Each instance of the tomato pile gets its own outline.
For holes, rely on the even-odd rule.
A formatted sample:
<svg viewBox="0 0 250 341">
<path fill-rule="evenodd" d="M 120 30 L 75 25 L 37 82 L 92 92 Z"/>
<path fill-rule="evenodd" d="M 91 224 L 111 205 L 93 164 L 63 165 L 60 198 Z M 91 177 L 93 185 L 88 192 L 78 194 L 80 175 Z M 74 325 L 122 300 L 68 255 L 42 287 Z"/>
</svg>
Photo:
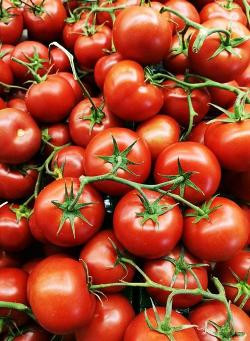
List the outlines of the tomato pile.
<svg viewBox="0 0 250 341">
<path fill-rule="evenodd" d="M 246 0 L 77 0 L 0 0 L 0 341 L 207 341 L 250 341 L 250 165 L 250 3 Z"/>
</svg>

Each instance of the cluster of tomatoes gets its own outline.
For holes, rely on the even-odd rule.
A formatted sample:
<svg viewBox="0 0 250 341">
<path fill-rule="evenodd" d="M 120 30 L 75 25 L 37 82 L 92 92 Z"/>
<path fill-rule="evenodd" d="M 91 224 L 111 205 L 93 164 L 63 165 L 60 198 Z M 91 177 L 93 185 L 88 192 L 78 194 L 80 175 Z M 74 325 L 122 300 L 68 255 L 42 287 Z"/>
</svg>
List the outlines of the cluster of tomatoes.
<svg viewBox="0 0 250 341">
<path fill-rule="evenodd" d="M 171 0 L 156 2 L 133 0 L 74 0 L 63 2 L 59 0 L 0 0 L 0 340 L 7 341 L 129 341 L 178 340 L 183 341 L 250 340 L 250 253 L 247 248 L 250 243 L 250 97 L 248 92 L 250 83 L 250 6 L 247 0 Z"/>
</svg>

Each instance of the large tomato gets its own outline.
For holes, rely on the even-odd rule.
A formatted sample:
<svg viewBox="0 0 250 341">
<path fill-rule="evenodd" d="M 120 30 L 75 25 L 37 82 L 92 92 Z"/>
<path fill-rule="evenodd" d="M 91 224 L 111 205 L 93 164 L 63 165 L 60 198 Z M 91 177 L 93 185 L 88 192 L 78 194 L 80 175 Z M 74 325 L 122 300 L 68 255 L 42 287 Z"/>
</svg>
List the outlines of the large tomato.
<svg viewBox="0 0 250 341">
<path fill-rule="evenodd" d="M 89 143 L 85 152 L 85 174 L 91 176 L 100 175 L 115 171 L 115 175 L 122 178 L 140 183 L 143 183 L 147 178 L 149 174 L 151 166 L 151 156 L 150 151 L 145 141 L 139 137 L 136 133 L 129 129 L 123 128 L 109 128 L 95 136 Z M 128 191 L 129 187 L 123 184 L 117 182 L 105 181 L 100 182 L 95 182 L 94 185 L 101 191 L 111 195 L 121 195 Z"/>
<path fill-rule="evenodd" d="M 122 341 L 125 332 L 127 327 L 133 318 L 134 318 L 135 314 L 131 305 L 127 299 L 121 295 L 117 294 L 107 295 L 101 302 L 97 302 L 95 312 L 93 317 L 90 323 L 76 332 L 76 341 L 95 341 L 99 339 L 103 341 Z"/>
<path fill-rule="evenodd" d="M 10 3 L 6 1 L 5 2 L 1 2 L 0 25 L 0 39 L 1 43 L 6 44 L 15 44 L 20 38 L 22 34 L 23 28 L 23 17 L 21 13 Z"/>
<path fill-rule="evenodd" d="M 60 334 L 70 333 L 83 326 L 90 321 L 93 315 L 95 307 L 95 301 L 94 296 L 89 293 L 86 281 L 86 274 L 83 265 L 72 259 L 61 255 L 49 257 L 40 262 L 31 273 L 28 280 L 28 298 L 33 312 L 40 325 L 47 330 L 53 333 Z"/>
<path fill-rule="evenodd" d="M 103 201 L 99 193 L 90 185 L 86 185 L 78 201 L 71 207 L 70 207 L 79 189 L 80 183 L 78 179 L 72 178 L 62 178 L 62 179 L 54 181 L 45 187 L 39 194 L 36 200 L 34 208 L 35 220 L 47 240 L 56 245 L 69 247 L 82 244 L 95 234 L 102 224 L 104 216 L 104 206 Z"/>
<path fill-rule="evenodd" d="M 113 218 L 114 230 L 116 236 L 119 241 L 128 251 L 137 256 L 145 258 L 157 258 L 167 255 L 175 246 L 181 237 L 183 220 L 181 212 L 178 206 L 175 206 L 174 200 L 166 196 L 165 196 L 160 199 L 160 194 L 156 192 L 148 190 L 144 190 L 145 195 L 150 204 L 150 208 L 147 208 L 147 205 L 142 203 L 142 198 L 136 190 L 132 190 L 120 199 L 115 209 Z"/>
<path fill-rule="evenodd" d="M 197 215 L 192 209 L 188 209 L 184 221 L 184 228 L 183 239 L 186 246 L 191 253 L 195 256 L 208 261 L 222 261 L 230 259 L 232 257 L 245 246 L 248 240 L 249 228 L 247 219 L 243 211 L 235 202 L 223 197 L 217 197 L 213 199 L 208 208 L 205 208 L 205 213 L 208 209 L 212 209 L 211 213 L 204 217 Z"/>
</svg>

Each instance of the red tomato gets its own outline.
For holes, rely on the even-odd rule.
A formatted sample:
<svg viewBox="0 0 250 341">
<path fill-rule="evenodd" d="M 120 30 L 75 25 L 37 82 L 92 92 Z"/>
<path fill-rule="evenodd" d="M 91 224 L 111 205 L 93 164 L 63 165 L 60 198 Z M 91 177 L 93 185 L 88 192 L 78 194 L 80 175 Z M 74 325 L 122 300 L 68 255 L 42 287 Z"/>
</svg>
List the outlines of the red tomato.
<svg viewBox="0 0 250 341">
<path fill-rule="evenodd" d="M 218 105 L 227 109 L 228 108 L 233 105 L 236 99 L 236 94 L 230 91 L 229 91 L 215 87 L 209 87 L 209 92 L 211 96 L 211 102 L 214 104 Z M 228 85 L 236 87 L 239 87 L 238 83 L 234 80 L 227 83 L 225 84 Z"/>
<path fill-rule="evenodd" d="M 71 137 L 75 144 L 86 148 L 90 140 L 99 133 L 103 131 L 108 128 L 121 126 L 122 122 L 118 118 L 112 114 L 105 104 L 103 98 L 92 98 L 92 100 L 95 105 L 99 110 L 95 110 L 91 103 L 89 99 L 85 99 L 78 103 L 73 109 L 69 117 L 69 128 Z"/>
<path fill-rule="evenodd" d="M 184 219 L 184 226 L 183 241 L 189 251 L 195 256 L 208 261 L 224 261 L 229 259 L 232 257 L 246 245 L 249 233 L 249 227 L 247 219 L 243 211 L 235 202 L 223 197 L 217 197 L 212 200 L 210 207 L 212 209 L 218 207 L 201 220 L 199 214 L 196 218 L 195 212 L 191 209 L 187 209 L 186 216 Z M 195 216 L 187 216 L 187 214 L 191 214 Z"/>
<path fill-rule="evenodd" d="M 18 267 L 20 263 L 20 256 L 17 254 L 12 254 L 4 250 L 0 249 L 0 269 L 3 268 L 9 267 L 13 268 L 14 267 Z"/>
<path fill-rule="evenodd" d="M 239 306 L 240 304 L 244 303 L 243 311 L 250 312 L 250 299 L 248 294 L 250 285 L 250 278 L 249 274 L 250 264 L 250 252 L 246 250 L 246 251 L 243 250 L 236 254 L 232 258 L 225 262 L 219 263 L 216 264 L 215 273 L 216 275 L 223 284 L 225 289 L 227 298 L 232 302 Z M 228 284 L 236 285 L 238 286 L 232 287 Z M 238 297 L 237 294 L 239 295 L 239 299 L 235 299 Z"/>
<path fill-rule="evenodd" d="M 133 6 L 125 9 L 119 14 L 114 24 L 113 33 L 114 44 L 117 50 L 124 58 L 131 59 L 144 64 L 154 64 L 160 62 L 168 51 L 170 47 L 172 36 L 172 31 L 171 26 L 164 15 L 159 13 L 156 9 L 149 7 Z"/>
<path fill-rule="evenodd" d="M 68 209 L 79 189 L 80 183 L 78 179 L 70 178 L 64 178 L 52 182 L 43 189 L 39 194 L 36 200 L 34 208 L 35 221 L 45 237 L 48 241 L 55 245 L 68 247 L 70 246 L 81 245 L 93 236 L 101 226 L 104 218 L 104 206 L 103 201 L 99 193 L 90 185 L 86 185 L 83 192 L 74 207 Z"/>
<path fill-rule="evenodd" d="M 207 329 L 212 332 L 216 332 L 215 328 L 212 324 L 213 322 L 221 326 L 225 325 L 227 318 L 227 313 L 225 305 L 223 303 L 215 301 L 204 303 L 193 310 L 190 315 L 189 319 L 191 323 L 197 325 L 197 333 L 200 341 L 217 341 L 217 337 L 212 336 L 205 332 L 206 328 Z M 231 337 L 232 330 L 225 329 L 224 334 L 222 330 L 221 331 L 222 339 L 229 339 L 233 341 L 241 341 L 248 340 L 250 336 L 250 320 L 248 316 L 240 309 L 231 303 L 230 308 L 232 313 L 233 319 L 232 324 L 235 332 L 242 332 L 246 334 L 243 336 L 235 336 Z"/>
<path fill-rule="evenodd" d="M 132 281 L 135 272 L 133 267 L 124 263 L 124 265 L 117 263 L 118 255 L 114 245 L 122 254 L 124 250 L 111 230 L 104 230 L 95 235 L 82 249 L 80 255 L 80 260 L 83 260 L 86 264 L 88 268 L 93 284 L 113 283 L 117 283 L 121 280 L 128 282 Z M 101 291 L 110 293 L 122 291 L 123 287 L 121 286 L 113 286 L 115 287 L 106 288 Z"/>
<path fill-rule="evenodd" d="M 241 207 L 243 210 L 247 218 L 249 225 L 248 223 L 249 227 L 249 232 L 248 245 L 250 245 L 250 207 L 246 205 L 241 205 Z"/>
<path fill-rule="evenodd" d="M 11 85 L 13 82 L 13 74 L 11 70 L 10 66 L 1 59 L 0 60 L 0 82 L 4 83 L 8 85 Z M 2 94 L 4 92 L 4 88 L 0 85 L 0 94 Z"/>
<path fill-rule="evenodd" d="M 188 289 L 194 289 L 198 287 L 197 281 L 188 268 L 193 263 L 192 269 L 197 277 L 204 291 L 207 290 L 208 283 L 208 279 L 206 267 L 195 267 L 195 264 L 202 263 L 202 262 L 187 252 L 183 251 L 183 254 L 179 247 L 176 247 L 172 252 L 161 259 L 147 261 L 144 265 L 144 271 L 150 279 L 157 283 L 170 287 L 181 289 L 187 288 Z M 202 296 L 198 296 L 183 294 L 185 295 L 176 295 L 173 300 L 173 308 L 185 308 L 190 307 L 198 303 L 202 300 Z M 147 288 L 150 295 L 161 305 L 166 305 L 167 299 L 170 293 L 162 290 L 151 288 Z M 186 285 L 185 282 L 185 277 L 186 279 Z M 169 260 L 170 257 L 172 261 Z M 175 264 L 171 262 L 175 262 Z"/>
<path fill-rule="evenodd" d="M 224 171 L 222 181 L 223 179 L 223 185 L 227 193 L 229 193 L 239 199 L 246 202 L 250 202 L 250 171 L 246 172 L 236 173 L 238 172 L 228 171 Z"/>
<path fill-rule="evenodd" d="M 250 61 L 250 56 L 249 52 L 250 48 L 250 39 L 232 48 L 232 53 L 228 52 L 224 50 L 214 57 L 211 58 L 218 49 L 221 43 L 220 36 L 218 33 L 213 33 L 207 37 L 199 51 L 193 51 L 193 45 L 198 33 L 197 31 L 196 33 L 192 35 L 189 46 L 189 51 L 188 53 L 191 67 L 194 72 L 219 82 L 227 82 L 234 79 L 247 68 Z M 220 28 L 223 29 L 231 29 L 231 39 L 234 39 L 247 36 L 249 35 L 249 31 L 242 23 L 227 20 L 222 18 L 214 18 L 216 19 L 211 19 L 203 23 L 203 26 L 208 29 Z"/>
<path fill-rule="evenodd" d="M 112 33 L 111 29 L 105 25 L 101 25 L 96 27 L 96 31 L 93 35 L 85 36 L 87 35 L 82 35 L 77 38 L 74 45 L 74 54 L 78 62 L 82 68 L 93 69 L 98 59 L 105 55 L 105 51 L 111 49 Z"/>
<path fill-rule="evenodd" d="M 86 281 L 86 274 L 83 265 L 73 259 L 63 256 L 52 256 L 45 259 L 38 264 L 32 272 L 28 280 L 28 297 L 33 312 L 37 320 L 41 326 L 52 333 L 61 334 L 70 333 L 83 326 L 90 321 L 93 315 L 95 307 L 95 301 L 94 296 L 89 293 Z"/>
<path fill-rule="evenodd" d="M 47 241 L 43 234 L 43 232 L 38 223 L 36 222 L 34 213 L 32 213 L 29 219 L 29 225 L 30 231 L 33 237 L 38 241 L 42 243 L 47 243 Z"/>
<path fill-rule="evenodd" d="M 56 146 L 61 146 L 66 144 L 70 142 L 70 137 L 68 125 L 60 123 L 56 124 L 54 124 L 46 128 L 42 131 L 43 137 L 47 141 Z M 52 148 L 46 144 L 45 149 L 45 154 L 49 155 L 52 151 Z"/>
<path fill-rule="evenodd" d="M 240 87 L 241 86 L 246 87 L 250 87 L 250 62 L 248 66 L 240 75 L 237 75 L 235 79 L 236 79 L 236 80 Z"/>
<path fill-rule="evenodd" d="M 75 95 L 75 103 L 77 104 L 83 97 L 83 92 L 80 86 L 78 81 L 76 80 L 75 79 L 72 73 L 68 72 L 58 72 L 57 75 L 65 79 L 71 86 Z"/>
<path fill-rule="evenodd" d="M 138 135 L 146 141 L 148 145 L 152 155 L 152 159 L 155 160 L 160 153 L 161 153 L 164 148 L 178 141 L 180 136 L 180 126 L 172 117 L 164 115 L 157 115 L 143 122 L 137 127 L 136 131 Z"/>
<path fill-rule="evenodd" d="M 184 173 L 184 181 L 172 191 L 174 193 L 183 195 L 186 200 L 193 202 L 201 202 L 209 198 L 214 195 L 220 183 L 221 175 L 221 170 L 218 161 L 212 152 L 205 146 L 199 143 L 193 142 L 178 142 L 165 148 L 157 158 L 154 171 L 154 175 L 156 183 L 160 183 L 171 180 L 171 176 L 181 174 L 182 172 L 179 168 L 178 161 Z M 170 185 L 163 188 L 168 190 L 172 187 Z M 198 191 L 194 186 L 198 187 L 202 192 Z M 193 174 L 189 175 L 191 171 Z"/>
<path fill-rule="evenodd" d="M 28 112 L 26 105 L 24 100 L 20 98 L 13 98 L 7 102 L 7 107 L 12 108 L 18 109 L 24 111 L 24 112 Z"/>
<path fill-rule="evenodd" d="M 157 114 L 160 110 L 163 104 L 163 94 L 160 88 L 151 84 L 145 83 L 144 75 L 144 71 L 141 65 L 133 61 L 124 60 L 119 62 L 111 68 L 106 77 L 104 83 L 104 95 L 105 101 L 109 109 L 117 116 L 126 121 L 143 121 Z"/>
<path fill-rule="evenodd" d="M 151 158 L 150 151 L 145 141 L 139 137 L 136 133 L 131 130 L 124 128 L 109 128 L 95 136 L 89 143 L 85 152 L 85 174 L 88 176 L 92 176 L 106 174 L 115 170 L 116 176 L 139 183 L 143 183 L 147 178 L 149 174 L 151 166 Z M 103 192 L 112 195 L 121 195 L 130 190 L 128 186 L 117 182 L 113 182 L 106 180 L 108 181 L 96 182 L 93 185 Z"/>
<path fill-rule="evenodd" d="M 167 196 L 162 197 L 157 205 L 156 204 L 160 196 L 159 193 L 149 190 L 143 190 L 148 200 L 151 205 L 152 213 L 144 206 L 136 190 L 132 190 L 122 197 L 115 208 L 113 219 L 114 231 L 116 236 L 119 241 L 128 251 L 137 256 L 152 259 L 162 257 L 169 253 L 175 246 L 178 242 L 182 234 L 183 218 L 180 210 L 178 206 L 171 207 L 175 205 L 175 201 Z"/>
<path fill-rule="evenodd" d="M 29 161 L 38 151 L 40 147 L 41 141 L 41 135 L 40 130 L 36 123 L 29 114 L 20 110 L 12 108 L 8 108 L 0 110 L 0 145 L 5 147 L 0 149 L 0 163 L 18 164 Z"/>
<path fill-rule="evenodd" d="M 156 331 L 149 328 L 145 319 L 145 314 L 146 313 L 142 312 L 135 317 L 129 325 L 127 329 L 125 334 L 124 341 L 166 341 L 171 339 L 167 335 L 167 331 L 162 333 Z M 184 330 L 178 331 L 173 333 L 174 341 L 200 341 L 196 333 L 195 329 L 190 327 L 190 328 Z M 172 311 L 171 314 L 171 318 L 170 322 L 171 326 L 189 325 L 191 323 L 179 313 Z M 156 317 L 152 308 L 146 310 L 147 315 L 151 323 L 155 328 L 157 325 Z M 162 307 L 156 307 L 162 325 L 162 329 L 164 329 L 164 320 L 166 312 L 166 309 Z"/>
<path fill-rule="evenodd" d="M 27 284 L 28 274 L 23 270 L 14 267 L 12 268 L 4 268 L 0 269 L 0 301 L 13 302 L 19 303 L 27 305 Z M 7 308 L 0 308 L 0 316 L 7 316 L 14 320 L 17 325 L 21 325 L 28 321 L 28 316 L 26 313 L 15 310 L 11 310 Z"/>
<path fill-rule="evenodd" d="M 61 49 L 57 48 L 53 48 L 50 52 L 50 61 L 52 66 L 53 64 L 52 72 L 62 72 L 70 70 L 70 65 L 68 57 L 66 55 Z"/>
<path fill-rule="evenodd" d="M 16 44 L 17 42 L 20 38 L 22 34 L 23 28 L 23 17 L 19 10 L 15 8 L 12 4 L 5 2 L 1 2 L 1 6 L 0 27 L 0 39 L 1 43 L 6 44 Z"/>
<path fill-rule="evenodd" d="M 122 341 L 126 329 L 129 324 L 135 315 L 134 311 L 131 305 L 127 299 L 121 295 L 117 294 L 106 296 L 101 302 L 97 302 L 96 309 L 93 317 L 90 323 L 83 328 L 78 330 L 76 333 L 76 341 L 95 341 L 99 339 L 103 341 Z"/>
<path fill-rule="evenodd" d="M 13 341 L 50 341 L 51 339 L 51 335 L 49 335 L 46 331 L 35 325 L 34 326 L 30 326 L 26 327 L 24 332 L 20 331 L 21 334 L 17 336 L 14 337 Z"/>
<path fill-rule="evenodd" d="M 1 45 L 0 46 L 0 59 L 2 59 L 5 63 L 10 64 L 10 61 L 11 53 L 15 47 L 14 45 L 7 44 L 3 44 Z"/>
<path fill-rule="evenodd" d="M 197 142 L 203 144 L 204 144 L 204 139 L 205 133 L 209 125 L 208 126 L 207 121 L 204 121 L 200 122 L 195 126 L 193 128 L 187 139 L 189 141 Z"/>
<path fill-rule="evenodd" d="M 58 151 L 55 155 L 52 161 L 52 169 L 54 173 L 58 178 L 67 177 L 79 178 L 80 176 L 84 174 L 84 166 L 85 152 L 83 148 L 78 146 L 67 146 Z"/>
</svg>

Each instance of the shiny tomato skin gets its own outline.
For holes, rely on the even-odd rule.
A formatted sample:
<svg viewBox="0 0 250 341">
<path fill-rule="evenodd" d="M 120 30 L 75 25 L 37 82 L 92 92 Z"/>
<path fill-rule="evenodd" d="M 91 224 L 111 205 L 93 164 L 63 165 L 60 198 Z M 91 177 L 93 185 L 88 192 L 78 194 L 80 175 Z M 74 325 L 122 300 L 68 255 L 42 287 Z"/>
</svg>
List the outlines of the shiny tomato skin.
<svg viewBox="0 0 250 341">
<path fill-rule="evenodd" d="M 1 59 L 0 60 L 0 82 L 4 83 L 8 85 L 12 85 L 12 84 L 14 80 L 13 74 L 11 69 L 10 66 Z M 4 89 L 1 85 L 0 87 L 0 93 L 1 95 L 4 91 Z"/>
<path fill-rule="evenodd" d="M 202 121 L 200 122 L 192 128 L 191 132 L 188 137 L 187 139 L 188 141 L 197 142 L 203 144 L 204 144 L 204 139 L 205 133 L 209 125 L 208 124 L 206 121 Z"/>
<path fill-rule="evenodd" d="M 18 109 L 23 111 L 26 112 L 28 111 L 24 100 L 20 98 L 13 98 L 7 102 L 7 107 L 12 108 Z"/>
<path fill-rule="evenodd" d="M 34 213 L 32 213 L 29 219 L 29 225 L 30 231 L 33 237 L 38 241 L 42 243 L 46 243 L 48 242 L 46 238 L 45 238 L 42 230 L 39 225 L 36 221 Z"/>
<path fill-rule="evenodd" d="M 143 310 L 140 314 L 135 317 L 129 325 L 127 329 L 124 337 L 124 341 L 166 341 L 170 339 L 164 334 L 159 333 L 153 330 L 150 330 L 146 322 L 144 312 Z M 194 328 L 189 328 L 182 331 L 174 332 L 174 341 L 199 341 L 199 339 Z M 171 314 L 171 326 L 175 326 L 191 324 L 188 320 L 179 313 L 172 311 Z M 153 326 L 156 326 L 156 321 L 154 313 L 153 308 L 150 308 L 146 310 L 149 319 Z M 161 321 L 163 321 L 165 316 L 166 309 L 163 307 L 156 307 L 158 313 Z"/>
<path fill-rule="evenodd" d="M 61 49 L 57 48 L 53 48 L 50 52 L 50 61 L 52 66 L 53 64 L 52 72 L 55 73 L 60 72 L 64 72 L 70 70 L 70 65 L 68 57 L 66 55 Z"/>
<path fill-rule="evenodd" d="M 85 174 L 91 176 L 100 175 L 108 173 L 113 169 L 112 164 L 100 158 L 99 156 L 108 156 L 113 155 L 114 147 L 112 137 L 116 140 L 119 150 L 120 151 L 124 151 L 136 141 L 132 149 L 127 156 L 128 160 L 135 163 L 127 165 L 129 172 L 123 169 L 119 168 L 116 173 L 116 176 L 137 182 L 142 183 L 146 180 L 150 172 L 151 166 L 151 156 L 150 151 L 145 141 L 138 136 L 134 131 L 126 128 L 109 128 L 95 136 L 89 143 L 85 151 Z M 96 182 L 95 181 L 94 186 L 103 192 L 112 195 L 116 195 L 120 196 L 125 193 L 130 189 L 127 185 L 117 183 L 107 180 L 108 181 Z"/>
<path fill-rule="evenodd" d="M 223 197 L 217 197 L 212 200 L 211 208 L 218 206 L 218 208 L 209 214 L 209 220 L 205 219 L 201 219 L 199 222 L 195 222 L 195 217 L 187 216 L 184 219 L 184 224 L 183 241 L 188 250 L 195 256 L 208 261 L 224 261 L 229 259 L 235 255 L 239 251 L 244 248 L 247 242 L 249 233 L 249 228 L 247 219 L 241 208 L 233 201 Z M 186 213 L 188 214 L 193 213 L 193 209 L 188 209 Z"/>
<path fill-rule="evenodd" d="M 51 183 L 44 188 L 39 194 L 36 200 L 34 208 L 35 221 L 46 239 L 53 244 L 60 246 L 68 247 L 82 244 L 92 237 L 101 226 L 104 218 L 104 206 L 103 201 L 99 193 L 90 185 L 86 185 L 83 192 L 78 201 L 78 203 L 89 203 L 91 204 L 80 209 L 81 214 L 89 221 L 86 222 L 76 216 L 74 220 L 75 236 L 74 236 L 69 219 L 65 221 L 60 232 L 58 232 L 63 213 L 61 209 L 55 206 L 51 201 L 56 201 L 61 203 L 64 202 L 65 196 L 65 185 L 67 188 L 69 194 L 73 184 L 73 193 L 76 194 L 79 189 L 80 183 L 78 179 L 74 178 L 62 178 Z M 44 218 L 46 216 L 46 221 Z"/>
<path fill-rule="evenodd" d="M 175 247 L 182 235 L 183 219 L 181 212 L 178 206 L 173 207 L 172 209 L 159 216 L 158 221 L 158 225 L 150 219 L 143 224 L 142 223 L 143 218 L 136 215 L 139 213 L 144 212 L 144 207 L 140 199 L 136 190 L 132 190 L 122 197 L 116 206 L 114 213 L 113 219 L 114 233 L 119 242 L 131 253 L 137 256 L 149 259 L 153 259 L 161 257 L 167 254 Z M 153 202 L 160 197 L 159 193 L 149 190 L 143 190 L 151 204 Z M 175 203 L 173 199 L 164 196 L 160 201 L 160 205 L 174 205 Z"/>
<path fill-rule="evenodd" d="M 160 110 L 163 104 L 163 94 L 160 88 L 151 84 L 145 83 L 144 76 L 144 71 L 141 65 L 131 60 L 123 60 L 114 65 L 110 70 L 107 75 L 104 82 L 104 95 L 105 101 L 109 109 L 117 116 L 126 121 L 143 121 L 157 114 Z"/>
<path fill-rule="evenodd" d="M 122 126 L 122 122 L 114 115 L 110 111 L 105 104 L 102 98 L 91 98 L 96 107 L 101 109 L 105 116 L 102 118 L 101 123 L 95 123 L 91 129 L 91 123 L 90 119 L 85 119 L 91 117 L 92 104 L 90 103 L 89 99 L 85 99 L 79 102 L 73 109 L 69 117 L 69 126 L 70 134 L 72 139 L 75 144 L 82 147 L 86 147 L 92 138 L 101 132 L 108 128 L 117 127 Z"/>
<path fill-rule="evenodd" d="M 27 305 L 27 284 L 28 274 L 23 270 L 18 268 L 12 267 L 8 267 L 0 269 L 0 301 L 13 302 L 19 303 Z M 0 308 L 0 316 L 8 316 L 12 318 L 17 325 L 23 325 L 29 319 L 26 313 L 18 311 L 5 308 Z"/>
<path fill-rule="evenodd" d="M 250 56 L 249 52 L 250 48 L 250 41 L 248 40 L 233 48 L 233 55 L 224 50 L 213 58 L 210 58 L 218 48 L 221 42 L 218 33 L 210 34 L 205 40 L 202 46 L 198 52 L 193 51 L 193 45 L 197 36 L 197 32 L 192 35 L 189 45 L 189 50 L 188 52 L 191 68 L 193 72 L 212 79 L 219 82 L 227 82 L 233 80 L 246 69 L 250 61 Z M 247 36 L 249 35 L 249 31 L 245 26 L 238 22 L 231 21 L 221 18 L 214 18 L 216 19 L 211 19 L 203 23 L 203 27 L 210 29 L 219 28 L 226 29 L 230 28 L 232 30 L 231 37 L 236 38 Z"/>
<path fill-rule="evenodd" d="M 209 92 L 211 96 L 211 103 L 215 104 L 227 109 L 233 105 L 236 99 L 236 94 L 233 93 L 233 92 L 218 88 L 214 87 L 209 87 Z M 238 83 L 234 80 L 227 83 L 225 84 L 227 85 L 237 87 L 239 87 Z"/>
<path fill-rule="evenodd" d="M 196 308 L 192 311 L 189 317 L 190 322 L 198 326 L 196 330 L 200 341 L 217 341 L 217 338 L 206 333 L 204 331 L 206 327 L 214 333 L 215 329 L 208 321 L 212 321 L 221 326 L 226 322 L 227 316 L 226 308 L 224 304 L 220 302 L 216 301 L 204 303 Z M 240 332 L 247 333 L 243 336 L 229 338 L 233 341 L 248 341 L 250 334 L 250 320 L 248 316 L 243 311 L 233 304 L 230 304 L 230 308 L 232 313 L 233 319 L 232 323 L 235 331 Z"/>
<path fill-rule="evenodd" d="M 151 260 L 144 263 L 144 271 L 150 279 L 157 283 L 170 287 L 181 289 L 185 288 L 184 276 L 183 272 L 178 273 L 174 283 L 172 285 L 172 280 L 175 273 L 176 267 L 169 261 L 166 258 L 162 257 L 162 259 Z M 185 295 L 175 295 L 173 302 L 173 308 L 187 308 L 192 306 L 198 303 L 202 300 L 202 296 L 198 296 L 183 294 Z M 165 291 L 157 289 L 151 288 L 147 288 L 148 291 L 151 297 L 152 297 L 161 305 L 166 305 L 167 300 L 169 293 Z M 206 267 L 193 267 L 192 269 L 196 275 L 203 289 L 203 290 L 207 290 L 208 282 L 208 277 Z M 193 289 L 197 288 L 197 283 L 193 275 L 188 271 L 186 272 L 187 280 L 187 289 Z M 184 251 L 184 261 L 189 264 L 195 264 L 202 263 L 201 261 L 194 257 L 188 252 Z M 179 247 L 176 248 L 166 255 L 167 256 L 177 261 L 180 256 L 181 251 Z"/>
<path fill-rule="evenodd" d="M 69 129 L 67 124 L 59 123 L 57 124 L 53 124 L 45 128 L 45 132 L 50 143 L 56 146 L 61 146 L 66 144 L 70 142 L 70 138 Z M 45 154 L 48 155 L 52 152 L 52 147 L 51 147 L 48 145 L 46 145 L 45 148 Z"/>
<path fill-rule="evenodd" d="M 62 120 L 69 114 L 75 103 L 75 95 L 73 90 L 70 84 L 66 80 L 59 76 L 55 75 L 49 75 L 45 81 L 36 84 L 34 83 L 28 90 L 25 97 L 25 101 L 28 110 L 32 117 L 41 122 L 52 123 L 60 122 Z"/>
<path fill-rule="evenodd" d="M 0 145 L 5 147 L 0 149 L 0 162 L 3 163 L 14 164 L 18 164 L 26 162 L 30 160 L 38 151 L 40 147 L 41 141 L 41 135 L 40 130 L 36 123 L 31 116 L 27 113 L 17 109 L 11 108 L 7 108 L 0 111 Z"/>
<path fill-rule="evenodd" d="M 128 282 L 132 281 L 135 272 L 133 267 L 126 264 L 126 269 L 120 264 L 116 264 L 117 257 L 117 253 L 113 246 L 111 240 L 117 248 L 118 248 L 120 252 L 124 252 L 123 248 L 116 238 L 114 234 L 111 230 L 105 230 L 96 234 L 83 248 L 80 253 L 80 260 L 83 260 L 86 264 L 88 268 L 93 284 L 113 283 L 117 283 L 121 280 Z M 123 286 L 113 286 L 115 287 L 105 288 L 101 291 L 109 293 L 114 293 L 123 290 Z"/>
<path fill-rule="evenodd" d="M 76 341 L 95 341 L 99 339 L 103 341 L 122 341 L 126 329 L 129 324 L 133 319 L 135 315 L 133 308 L 127 299 L 121 295 L 117 294 L 110 295 L 109 293 L 101 302 L 97 302 L 95 312 L 93 317 L 90 323 L 83 328 L 78 330 L 76 333 Z"/>
<path fill-rule="evenodd" d="M 17 42 L 20 38 L 22 34 L 23 28 L 23 17 L 21 13 L 15 8 L 10 5 L 4 10 L 6 10 L 10 17 L 8 18 L 6 23 L 4 20 L 0 20 L 0 39 L 1 43 L 6 44 L 16 44 Z"/>
<path fill-rule="evenodd" d="M 220 183 L 221 175 L 221 168 L 214 154 L 205 146 L 199 143 L 193 142 L 178 142 L 165 148 L 157 158 L 154 171 L 155 183 L 161 183 L 167 181 L 167 175 L 173 175 L 178 174 L 178 158 L 184 172 L 195 172 L 191 175 L 190 180 L 204 192 L 202 193 L 188 186 L 185 187 L 184 198 L 192 202 L 201 202 L 211 197 L 216 191 Z M 178 194 L 180 193 L 179 187 L 172 192 Z M 169 186 L 164 188 L 169 190 Z"/>
<path fill-rule="evenodd" d="M 144 64 L 152 64 L 159 63 L 170 47 L 172 36 L 172 31 L 171 26 L 167 20 L 166 22 L 164 15 L 159 13 L 156 9 L 149 7 L 133 6 L 125 9 L 118 15 L 113 28 L 113 34 L 114 44 L 118 52 L 126 59 L 131 59 Z"/>
<path fill-rule="evenodd" d="M 76 80 L 75 79 L 72 73 L 68 72 L 57 72 L 57 76 L 59 76 L 65 79 L 71 86 L 75 95 L 75 103 L 77 104 L 83 97 L 83 93 L 78 81 Z"/>
<path fill-rule="evenodd" d="M 169 116 L 165 115 L 157 115 L 139 124 L 136 130 L 137 134 L 146 141 L 148 145 L 152 155 L 152 159 L 155 160 L 164 148 L 178 141 L 180 136 L 180 127 L 176 120 Z"/>
<path fill-rule="evenodd" d="M 225 262 L 217 263 L 214 271 L 216 275 L 224 286 L 227 298 L 232 302 L 238 306 L 241 304 L 244 297 L 243 294 L 236 302 L 235 299 L 238 292 L 237 288 L 234 288 L 227 285 L 227 283 L 233 284 L 238 283 L 238 280 L 234 278 L 233 272 L 239 277 L 240 281 L 245 281 L 250 286 L 250 277 L 248 273 L 250 266 L 250 252 L 247 250 L 242 250 L 232 257 L 232 258 Z M 242 309 L 247 312 L 250 312 L 250 300 L 249 298 Z"/>
<path fill-rule="evenodd" d="M 26 197 L 31 194 L 35 186 L 36 180 L 37 180 L 38 172 L 33 169 L 29 169 L 23 173 L 18 170 L 12 169 L 6 164 L 0 163 L 0 198 L 10 200 L 14 200 Z"/>
<path fill-rule="evenodd" d="M 89 293 L 86 281 L 86 274 L 83 265 L 76 261 L 63 255 L 59 256 L 56 255 L 46 258 L 37 265 L 29 277 L 28 282 L 28 298 L 33 312 L 40 325 L 45 329 L 53 333 L 60 334 L 65 334 L 73 332 L 90 321 L 93 315 L 95 307 L 95 297 Z"/>
<path fill-rule="evenodd" d="M 68 146 L 61 149 L 57 152 L 52 160 L 52 171 L 53 169 L 56 175 L 57 173 L 57 169 L 59 169 L 59 177 L 69 177 L 78 178 L 82 175 L 84 174 L 84 167 L 85 151 L 82 147 L 76 146 Z"/>
</svg>

